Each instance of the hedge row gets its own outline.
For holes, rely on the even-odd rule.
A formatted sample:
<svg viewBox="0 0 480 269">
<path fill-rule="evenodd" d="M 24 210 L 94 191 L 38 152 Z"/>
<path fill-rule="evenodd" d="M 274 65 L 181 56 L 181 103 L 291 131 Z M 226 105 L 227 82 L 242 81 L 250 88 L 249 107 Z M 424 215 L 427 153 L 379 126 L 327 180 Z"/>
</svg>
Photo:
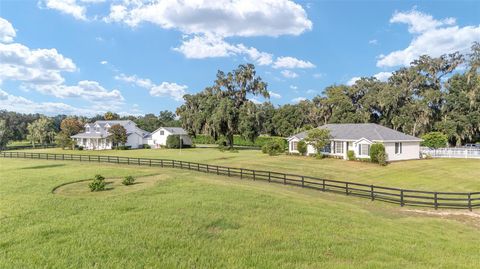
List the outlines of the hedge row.
<svg viewBox="0 0 480 269">
<path fill-rule="evenodd" d="M 254 142 L 247 140 L 242 137 L 238 135 L 234 135 L 234 145 L 238 146 L 261 147 L 270 141 L 275 140 L 279 140 L 283 141 L 285 148 L 288 146 L 286 139 L 281 137 L 263 136 L 258 137 Z M 198 135 L 194 138 L 192 138 L 194 143 L 197 144 L 216 144 L 216 142 L 213 138 L 213 137 L 206 135 Z"/>
</svg>

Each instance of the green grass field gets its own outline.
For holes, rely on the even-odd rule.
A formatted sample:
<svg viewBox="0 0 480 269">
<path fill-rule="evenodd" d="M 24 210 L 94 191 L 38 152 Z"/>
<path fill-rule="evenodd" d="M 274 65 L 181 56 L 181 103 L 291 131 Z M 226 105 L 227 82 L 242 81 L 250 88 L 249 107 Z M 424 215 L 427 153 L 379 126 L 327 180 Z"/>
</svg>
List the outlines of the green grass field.
<svg viewBox="0 0 480 269">
<path fill-rule="evenodd" d="M 105 151 L 76 151 L 56 149 L 40 149 L 28 151 L 39 152 L 106 155 L 152 158 L 164 158 L 246 168 L 262 170 L 267 170 L 313 176 L 337 180 L 357 182 L 382 186 L 435 191 L 466 192 L 480 191 L 480 159 L 437 159 L 396 162 L 384 167 L 369 163 L 361 162 L 353 162 L 335 159 L 323 159 L 319 160 L 311 157 L 291 156 L 286 155 L 270 156 L 263 154 L 258 150 L 240 150 L 236 153 L 228 152 L 222 152 L 215 148 L 195 148 L 182 150 L 158 149 L 130 150 L 122 151 L 115 150 Z"/>
<path fill-rule="evenodd" d="M 145 167 L 43 160 L 0 159 L 0 268 L 478 268 L 480 264 L 480 213 L 464 211 L 445 211 L 437 217 L 434 210 L 422 210 L 395 205 L 294 187 L 229 178 L 190 171 Z M 209 162 L 220 163 L 222 155 L 224 164 L 253 165 L 257 162 L 268 164 L 267 158 L 256 154 L 248 161 L 244 152 L 215 154 L 207 157 Z M 111 190 L 93 194 L 87 190 L 87 182 L 79 182 L 62 186 L 52 193 L 56 186 L 89 178 L 98 173 L 106 176 Z M 120 186 L 119 179 L 127 175 L 137 176 L 139 183 L 129 187 Z M 278 167 L 290 157 L 274 157 L 268 167 Z M 200 157 L 185 151 L 177 158 L 193 160 Z M 377 167 L 356 163 L 372 173 L 382 173 Z M 153 155 L 167 154 L 168 150 L 149 151 Z M 333 166 L 337 161 L 327 159 L 324 165 Z M 127 151 L 121 154 L 141 154 L 143 151 Z M 308 165 L 318 164 L 318 160 L 307 160 Z M 350 169 L 352 164 L 341 162 Z M 398 165 L 412 165 L 407 161 Z M 168 152 L 172 157 L 178 153 Z M 397 169 L 394 164 L 388 168 Z"/>
</svg>

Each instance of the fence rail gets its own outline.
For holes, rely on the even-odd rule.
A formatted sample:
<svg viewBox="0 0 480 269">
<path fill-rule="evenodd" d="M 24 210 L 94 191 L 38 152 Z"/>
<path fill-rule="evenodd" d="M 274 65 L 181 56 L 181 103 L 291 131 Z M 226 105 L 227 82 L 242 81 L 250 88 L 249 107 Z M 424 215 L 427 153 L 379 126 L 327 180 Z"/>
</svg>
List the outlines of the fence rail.
<svg viewBox="0 0 480 269">
<path fill-rule="evenodd" d="M 476 148 L 477 149 L 471 148 L 441 148 L 437 149 L 423 148 L 422 146 L 421 151 L 422 154 L 430 156 L 434 158 L 476 158 L 480 159 L 480 149 Z"/>
<path fill-rule="evenodd" d="M 167 159 L 133 158 L 128 157 L 93 155 L 70 154 L 35 153 L 22 152 L 0 152 L 0 157 L 7 158 L 19 158 L 53 160 L 70 160 L 74 161 L 108 163 L 149 166 L 185 169 L 243 179 L 261 180 L 269 182 L 296 186 L 318 190 L 325 192 L 332 192 L 371 199 L 372 201 L 377 200 L 398 204 L 401 206 L 415 206 L 432 207 L 436 209 L 441 208 L 470 209 L 480 208 L 480 192 L 440 192 L 413 190 L 379 186 L 343 181 L 333 180 L 293 174 L 289 174 L 270 171 L 231 167 Z"/>
</svg>

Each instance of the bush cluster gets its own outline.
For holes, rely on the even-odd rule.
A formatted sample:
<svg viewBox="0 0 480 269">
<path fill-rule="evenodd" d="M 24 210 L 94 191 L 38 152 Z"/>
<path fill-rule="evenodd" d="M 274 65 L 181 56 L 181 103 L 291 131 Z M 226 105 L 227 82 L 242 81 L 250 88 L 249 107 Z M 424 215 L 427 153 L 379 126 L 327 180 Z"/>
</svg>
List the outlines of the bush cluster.
<svg viewBox="0 0 480 269">
<path fill-rule="evenodd" d="M 349 150 L 347 153 L 348 160 L 352 161 L 356 159 L 355 154 L 356 153 L 352 150 Z"/>
<path fill-rule="evenodd" d="M 377 163 L 383 166 L 387 165 L 387 156 L 384 145 L 379 143 L 375 143 L 371 145 L 370 150 L 370 161 L 374 163 Z"/>
<path fill-rule="evenodd" d="M 95 175 L 93 180 L 89 185 L 89 187 L 92 192 L 96 191 L 100 191 L 104 190 L 106 185 L 105 178 L 102 176 L 98 174 L 96 175 Z"/>
<path fill-rule="evenodd" d="M 285 145 L 282 140 L 278 139 L 276 139 L 269 141 L 269 142 L 262 146 L 262 152 L 271 156 L 277 155 L 283 153 L 285 150 Z"/>
<path fill-rule="evenodd" d="M 280 137 L 272 136 L 260 136 L 256 138 L 254 142 L 251 141 L 244 138 L 239 135 L 234 135 L 234 140 L 233 144 L 236 146 L 241 146 L 258 147 L 260 148 L 270 141 L 273 140 L 281 139 L 283 142 L 285 147 L 287 146 L 287 142 L 284 138 Z M 216 142 L 215 140 L 212 136 L 206 135 L 196 135 L 196 137 L 192 138 L 194 143 L 197 144 L 219 144 L 217 143 L 223 139 L 224 138 L 219 138 Z"/>
<path fill-rule="evenodd" d="M 302 155 L 305 155 L 307 152 L 308 147 L 307 146 L 306 142 L 302 140 L 297 143 L 297 148 L 298 152 Z"/>
<path fill-rule="evenodd" d="M 127 176 L 123 179 L 122 184 L 127 186 L 129 185 L 133 185 L 135 181 L 135 178 L 132 176 Z"/>
</svg>

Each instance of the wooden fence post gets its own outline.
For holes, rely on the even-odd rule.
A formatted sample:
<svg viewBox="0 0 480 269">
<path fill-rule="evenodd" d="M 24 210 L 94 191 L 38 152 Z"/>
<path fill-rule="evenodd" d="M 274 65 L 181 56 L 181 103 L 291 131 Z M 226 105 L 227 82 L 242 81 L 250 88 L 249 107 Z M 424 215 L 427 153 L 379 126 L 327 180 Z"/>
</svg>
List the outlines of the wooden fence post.
<svg viewBox="0 0 480 269">
<path fill-rule="evenodd" d="M 268 175 L 268 182 L 271 182 L 271 173 L 269 170 Z"/>
<path fill-rule="evenodd" d="M 371 200 L 374 201 L 374 187 L 375 186 L 371 185 Z"/>
<path fill-rule="evenodd" d="M 404 189 L 400 190 L 400 204 L 402 208 L 404 205 L 404 190 L 402 190 Z"/>
<path fill-rule="evenodd" d="M 304 176 L 301 177 L 302 187 L 304 187 Z"/>
<path fill-rule="evenodd" d="M 286 183 L 286 174 L 283 174 L 283 180 L 285 186 Z"/>
<path fill-rule="evenodd" d="M 468 207 L 469 211 L 472 211 L 471 197 L 471 193 L 468 193 Z"/>
<path fill-rule="evenodd" d="M 253 171 L 253 179 L 255 182 L 256 177 L 255 179 L 255 170 L 251 170 Z"/>
<path fill-rule="evenodd" d="M 228 177 L 230 177 L 230 168 L 228 166 L 227 169 Z"/>
<path fill-rule="evenodd" d="M 322 179 L 322 191 L 325 191 L 326 190 L 325 185 L 325 179 Z"/>
<path fill-rule="evenodd" d="M 349 183 L 346 183 L 346 189 L 345 187 L 346 191 L 346 194 L 348 197 L 349 193 Z"/>
<path fill-rule="evenodd" d="M 436 211 L 438 208 L 438 194 L 436 191 L 434 194 L 434 205 Z"/>
<path fill-rule="evenodd" d="M 243 170 L 244 169 L 240 168 L 240 179 L 243 179 Z"/>
</svg>

